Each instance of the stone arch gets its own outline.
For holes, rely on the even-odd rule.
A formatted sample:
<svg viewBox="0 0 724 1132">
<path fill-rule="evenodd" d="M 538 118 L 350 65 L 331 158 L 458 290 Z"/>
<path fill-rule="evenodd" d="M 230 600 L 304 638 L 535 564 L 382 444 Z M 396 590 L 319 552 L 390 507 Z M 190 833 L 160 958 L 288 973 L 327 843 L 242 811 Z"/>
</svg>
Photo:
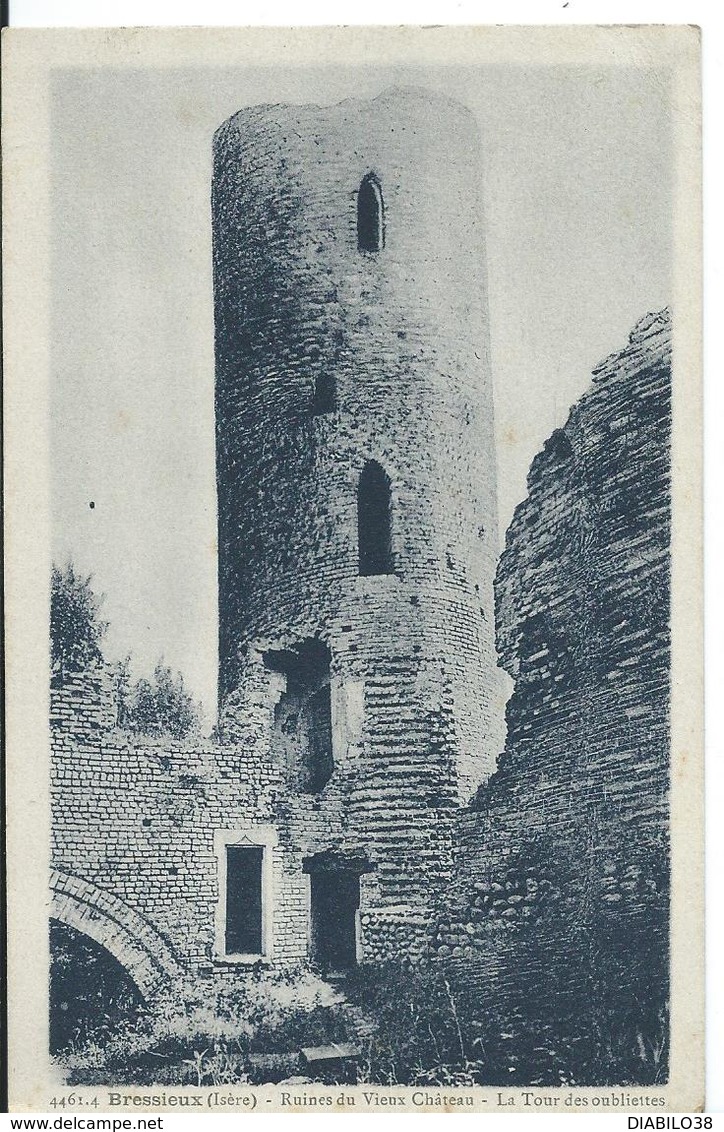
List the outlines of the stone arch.
<svg viewBox="0 0 724 1132">
<path fill-rule="evenodd" d="M 169 946 L 157 930 L 144 918 L 115 896 L 82 879 L 54 869 L 50 878 L 51 901 L 50 917 L 79 931 L 107 949 L 124 967 L 144 997 L 148 999 L 156 995 L 167 982 L 181 974 L 181 970 Z"/>
</svg>

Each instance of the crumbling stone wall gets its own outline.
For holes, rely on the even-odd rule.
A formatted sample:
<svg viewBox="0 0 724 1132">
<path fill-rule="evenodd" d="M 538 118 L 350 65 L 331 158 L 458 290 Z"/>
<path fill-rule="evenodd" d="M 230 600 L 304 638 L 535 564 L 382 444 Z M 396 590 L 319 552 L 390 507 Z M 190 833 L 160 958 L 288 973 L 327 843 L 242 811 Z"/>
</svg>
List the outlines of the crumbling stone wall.
<svg viewBox="0 0 724 1132">
<path fill-rule="evenodd" d="M 376 952 L 409 952 L 435 898 L 452 876 L 452 813 L 492 771 L 502 740 L 502 700 L 495 655 L 492 581 L 497 553 L 495 471 L 479 144 L 475 123 L 467 109 L 441 96 L 406 89 L 330 107 L 264 106 L 244 109 L 223 124 L 215 136 L 212 205 L 214 247 L 221 697 L 238 701 L 256 657 L 318 639 L 329 648 L 333 715 L 338 721 L 334 775 L 316 799 L 298 802 L 309 823 L 304 852 L 317 851 L 324 822 L 337 831 L 325 849 L 368 859 L 371 868 L 362 878 L 362 921 Z M 359 576 L 356 489 L 368 461 L 378 461 L 390 482 L 393 573 Z M 357 210 L 359 185 L 372 174 L 384 201 L 384 247 L 375 253 L 358 247 Z"/>
<path fill-rule="evenodd" d="M 668 737 L 669 431 L 670 326 L 666 311 L 639 322 L 626 348 L 597 367 L 592 388 L 532 464 L 528 498 L 516 511 L 497 576 L 499 646 L 516 686 L 508 708 L 508 740 L 497 771 L 469 809 L 459 809 L 454 767 L 457 715 L 454 685 L 443 661 L 382 654 L 375 667 L 348 668 L 332 653 L 330 684 L 336 761 L 334 774 L 319 794 L 298 790 L 298 771 L 275 741 L 275 713 L 285 692 L 285 677 L 250 647 L 240 659 L 236 690 L 226 699 L 217 742 L 149 741 L 119 732 L 108 674 L 101 666 L 51 689 L 53 829 L 56 906 L 117 950 L 150 986 L 172 962 L 198 974 L 240 973 L 214 955 L 214 923 L 219 893 L 213 831 L 274 826 L 274 962 L 295 963 L 308 958 L 308 887 L 304 859 L 333 850 L 341 859 L 364 856 L 371 868 L 361 877 L 363 956 L 371 962 L 399 955 L 422 961 L 430 954 L 461 967 L 472 980 L 520 994 L 525 983 L 568 994 L 579 972 L 562 988 L 552 976 L 570 967 L 571 929 L 596 923 L 597 940 L 609 937 L 610 951 L 644 960 L 659 981 L 666 953 Z"/>
<path fill-rule="evenodd" d="M 640 320 L 625 347 L 595 368 L 592 385 L 531 465 L 527 498 L 516 510 L 496 576 L 497 638 L 501 661 L 516 683 L 507 710 L 507 741 L 496 772 L 458 822 L 455 882 L 429 940 L 434 954 L 451 962 L 464 962 L 471 978 L 523 988 L 550 985 L 568 994 L 584 976 L 584 945 L 599 949 L 587 974 L 635 968 L 657 985 L 649 1000 L 666 993 L 668 926 L 670 413 L 671 327 L 667 310 Z M 599 985 L 595 994 L 616 993 Z"/>
<path fill-rule="evenodd" d="M 277 841 L 273 848 L 272 946 L 266 960 L 277 966 L 292 966 L 309 961 L 309 876 L 304 873 L 307 858 L 334 850 L 342 860 L 364 853 L 371 871 L 361 877 L 361 943 L 365 961 L 381 960 L 392 954 L 423 955 L 428 914 L 423 907 L 429 878 L 423 864 L 416 873 L 407 865 L 404 906 L 378 909 L 379 845 L 386 849 L 381 868 L 400 869 L 394 854 L 396 837 L 403 841 L 410 805 L 381 804 L 371 781 L 372 813 L 366 816 L 366 841 L 345 817 L 345 808 L 368 805 L 370 798 L 357 784 L 359 749 L 344 736 L 358 733 L 352 717 L 360 711 L 352 684 L 335 688 L 338 765 L 322 797 L 298 790 L 297 770 L 274 744 L 274 717 L 285 683 L 257 654 L 249 653 L 237 693 L 227 703 L 218 741 L 138 737 L 118 729 L 116 707 L 108 671 L 102 666 L 74 674 L 51 689 L 51 849 L 53 904 L 50 914 L 93 937 L 121 961 L 145 994 L 158 992 L 172 969 L 199 976 L 244 977 L 245 967 L 220 957 L 216 944 L 216 922 L 220 896 L 220 876 L 214 841 L 217 831 L 257 832 L 272 826 Z M 426 768 L 411 736 L 406 749 L 421 778 L 410 804 L 425 809 L 436 778 L 434 766 Z M 430 834 L 429 854 L 444 844 L 448 882 L 451 875 L 451 819 Z M 386 787 L 392 793 L 407 789 L 402 770 Z M 420 893 L 421 907 L 410 909 L 409 901 Z"/>
<path fill-rule="evenodd" d="M 548 828 L 568 810 L 584 815 L 600 856 L 619 856 L 641 842 L 657 839 L 668 820 L 669 708 L 670 415 L 671 337 L 669 314 L 664 310 L 637 323 L 624 350 L 606 359 L 594 371 L 593 389 L 575 406 L 564 429 L 555 433 L 531 468 L 528 498 L 516 511 L 496 577 L 498 644 L 502 662 L 517 683 L 507 711 L 508 736 L 490 798 L 514 787 L 517 809 L 527 828 Z M 570 783 L 571 800 L 562 806 L 560 782 Z"/>
<path fill-rule="evenodd" d="M 115 728 L 115 705 L 107 673 L 101 668 L 75 675 L 51 691 L 51 759 L 52 863 L 55 872 L 76 880 L 78 890 L 89 883 L 108 898 L 107 916 L 119 923 L 112 902 L 127 909 L 129 937 L 141 942 L 145 931 L 161 936 L 181 970 L 199 974 L 238 974 L 240 969 L 217 958 L 214 947 L 219 881 L 213 834 L 218 830 L 254 830 L 273 823 L 279 826 L 278 845 L 272 849 L 275 909 L 272 959 L 281 965 L 307 959 L 306 880 L 299 855 L 292 852 L 292 829 L 280 819 L 280 800 L 284 792 L 283 769 L 263 757 L 264 720 L 255 717 L 252 703 L 245 717 L 247 745 L 134 737 Z M 63 903 L 56 901 L 56 913 L 62 914 Z M 269 709 L 257 706 L 258 715 Z"/>
</svg>

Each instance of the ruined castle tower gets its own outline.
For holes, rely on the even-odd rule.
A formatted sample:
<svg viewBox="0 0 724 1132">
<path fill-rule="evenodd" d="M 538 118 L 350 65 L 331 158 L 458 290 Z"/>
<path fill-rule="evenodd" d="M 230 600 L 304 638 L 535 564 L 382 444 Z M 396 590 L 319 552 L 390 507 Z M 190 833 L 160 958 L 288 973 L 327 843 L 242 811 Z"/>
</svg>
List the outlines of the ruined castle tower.
<svg viewBox="0 0 724 1132">
<path fill-rule="evenodd" d="M 480 144 L 474 119 L 462 105 L 419 90 L 393 90 L 369 101 L 349 100 L 335 106 L 261 106 L 242 110 L 222 125 L 215 136 L 212 198 L 216 343 L 216 405 L 219 548 L 220 686 L 221 703 L 255 703 L 269 732 L 269 759 L 281 768 L 287 851 L 311 882 L 312 939 L 323 936 L 325 918 L 337 918 L 339 940 L 318 944 L 332 966 L 344 965 L 343 947 L 395 953 L 395 922 L 406 940 L 449 875 L 449 816 L 492 771 L 502 739 L 502 705 L 496 671 L 492 582 L 497 554 L 493 412 L 488 340 Z M 344 906 L 355 909 L 355 927 L 344 928 Z"/>
</svg>

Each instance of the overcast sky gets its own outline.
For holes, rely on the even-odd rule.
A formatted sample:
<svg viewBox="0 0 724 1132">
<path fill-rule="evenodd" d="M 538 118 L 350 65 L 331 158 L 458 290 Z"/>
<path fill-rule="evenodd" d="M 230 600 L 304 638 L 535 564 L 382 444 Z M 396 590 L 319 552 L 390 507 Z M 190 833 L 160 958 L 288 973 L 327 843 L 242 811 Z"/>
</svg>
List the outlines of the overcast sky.
<svg viewBox="0 0 724 1132">
<path fill-rule="evenodd" d="M 536 452 L 589 384 L 591 368 L 606 354 L 623 346 L 631 327 L 643 314 L 670 303 L 671 152 L 668 88 L 662 73 L 640 69 L 501 68 L 371 68 L 64 71 L 54 77 L 52 106 L 53 247 L 52 408 L 53 550 L 58 562 L 71 557 L 105 596 L 109 656 L 133 653 L 138 673 L 150 670 L 162 655 L 213 713 L 216 691 L 216 554 L 213 401 L 213 331 L 209 200 L 212 133 L 222 120 L 244 105 L 281 101 L 331 103 L 351 95 L 372 97 L 391 85 L 430 86 L 464 101 L 478 117 L 483 138 L 491 337 L 495 402 L 501 540 L 517 503 L 525 496 L 525 475 Z"/>
</svg>

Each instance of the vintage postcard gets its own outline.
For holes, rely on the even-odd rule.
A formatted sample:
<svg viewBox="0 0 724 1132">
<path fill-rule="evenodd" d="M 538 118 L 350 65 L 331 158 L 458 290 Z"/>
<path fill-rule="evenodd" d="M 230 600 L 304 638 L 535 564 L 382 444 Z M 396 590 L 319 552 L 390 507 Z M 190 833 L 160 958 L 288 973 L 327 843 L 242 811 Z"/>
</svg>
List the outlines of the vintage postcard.
<svg viewBox="0 0 724 1132">
<path fill-rule="evenodd" d="M 396 1111 L 659 1113 L 703 1109 L 702 699 L 699 33 L 696 28 L 646 27 L 11 31 L 3 36 L 3 156 L 10 1056 L 11 1109 L 72 1113 Z"/>
</svg>

